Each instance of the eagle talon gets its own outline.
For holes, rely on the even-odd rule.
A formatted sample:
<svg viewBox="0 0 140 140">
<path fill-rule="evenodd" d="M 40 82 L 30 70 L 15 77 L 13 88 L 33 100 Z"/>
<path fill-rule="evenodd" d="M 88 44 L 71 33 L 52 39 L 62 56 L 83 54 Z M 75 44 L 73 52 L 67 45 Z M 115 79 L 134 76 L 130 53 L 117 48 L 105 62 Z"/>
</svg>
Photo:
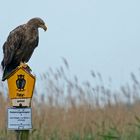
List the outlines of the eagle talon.
<svg viewBox="0 0 140 140">
<path fill-rule="evenodd" d="M 20 62 L 20 67 L 27 68 L 28 66 L 26 63 L 22 62 Z"/>
<path fill-rule="evenodd" d="M 26 63 L 22 62 L 20 62 L 20 66 L 18 67 L 23 67 L 24 69 L 30 73 L 31 73 L 32 70 L 31 69 Z"/>
</svg>

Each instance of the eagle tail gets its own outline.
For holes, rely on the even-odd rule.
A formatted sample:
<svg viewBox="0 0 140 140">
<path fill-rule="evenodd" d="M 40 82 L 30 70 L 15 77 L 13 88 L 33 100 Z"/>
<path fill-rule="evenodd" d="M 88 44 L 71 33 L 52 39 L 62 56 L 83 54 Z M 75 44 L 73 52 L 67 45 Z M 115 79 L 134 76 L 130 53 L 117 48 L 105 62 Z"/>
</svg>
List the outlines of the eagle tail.
<svg viewBox="0 0 140 140">
<path fill-rule="evenodd" d="M 2 69 L 4 69 L 4 61 L 3 59 L 1 63 Z"/>
<path fill-rule="evenodd" d="M 2 81 L 5 81 L 7 78 L 16 67 L 10 66 L 12 65 L 7 65 L 3 70 L 3 74 Z"/>
</svg>

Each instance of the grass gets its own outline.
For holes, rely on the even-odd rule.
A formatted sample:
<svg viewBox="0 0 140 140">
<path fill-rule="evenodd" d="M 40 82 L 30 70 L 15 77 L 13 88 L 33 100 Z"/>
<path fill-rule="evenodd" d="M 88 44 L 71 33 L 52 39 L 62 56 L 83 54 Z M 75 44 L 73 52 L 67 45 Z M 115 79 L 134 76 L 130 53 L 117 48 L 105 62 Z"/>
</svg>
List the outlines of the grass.
<svg viewBox="0 0 140 140">
<path fill-rule="evenodd" d="M 70 76 L 70 72 L 68 64 L 64 58 L 64 63 L 65 65 L 54 71 L 51 69 L 45 74 L 38 76 L 36 88 L 32 102 L 33 120 L 33 128 L 30 132 L 30 140 L 140 140 L 140 100 L 140 84 L 135 74 L 131 73 L 131 84 L 122 85 L 118 90 L 114 90 L 110 87 L 104 85 L 103 79 L 100 73 L 91 72 L 91 76 L 93 77 L 94 84 L 88 81 L 80 83 L 76 76 Z M 9 100 L 4 94 L 7 90 L 5 84 L 1 83 L 0 84 L 0 140 L 15 140 L 15 131 L 8 131 L 6 127 L 6 120 L 7 116 L 6 112 L 9 105 Z M 40 86 L 44 86 L 41 90 Z"/>
</svg>

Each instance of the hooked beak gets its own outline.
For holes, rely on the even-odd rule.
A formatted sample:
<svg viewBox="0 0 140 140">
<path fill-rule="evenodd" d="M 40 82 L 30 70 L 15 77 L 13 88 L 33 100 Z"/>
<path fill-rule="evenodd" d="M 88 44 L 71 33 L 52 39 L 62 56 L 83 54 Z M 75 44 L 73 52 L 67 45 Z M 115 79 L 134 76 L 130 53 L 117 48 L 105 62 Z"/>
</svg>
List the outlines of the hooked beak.
<svg viewBox="0 0 140 140">
<path fill-rule="evenodd" d="M 47 26 L 44 24 L 40 26 L 42 27 L 41 28 L 45 29 L 43 30 L 46 31 L 47 30 Z"/>
</svg>

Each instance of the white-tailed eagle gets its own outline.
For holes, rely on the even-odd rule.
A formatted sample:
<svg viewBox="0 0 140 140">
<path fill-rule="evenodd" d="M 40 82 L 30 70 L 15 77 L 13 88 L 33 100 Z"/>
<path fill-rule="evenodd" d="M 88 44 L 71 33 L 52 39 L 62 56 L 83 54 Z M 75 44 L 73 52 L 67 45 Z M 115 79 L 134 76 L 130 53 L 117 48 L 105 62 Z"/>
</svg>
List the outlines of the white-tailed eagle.
<svg viewBox="0 0 140 140">
<path fill-rule="evenodd" d="M 46 32 L 47 28 L 45 25 L 45 22 L 40 18 L 32 18 L 25 24 L 19 26 L 10 32 L 10 33 L 6 41 L 3 46 L 3 52 L 4 56 L 2 61 L 1 63 L 3 70 L 3 76 L 2 80 L 4 81 L 7 77 L 16 67 L 20 65 L 20 63 L 24 63 L 28 62 L 32 55 L 35 48 L 38 46 L 39 38 L 38 28 L 43 28 Z"/>
</svg>

